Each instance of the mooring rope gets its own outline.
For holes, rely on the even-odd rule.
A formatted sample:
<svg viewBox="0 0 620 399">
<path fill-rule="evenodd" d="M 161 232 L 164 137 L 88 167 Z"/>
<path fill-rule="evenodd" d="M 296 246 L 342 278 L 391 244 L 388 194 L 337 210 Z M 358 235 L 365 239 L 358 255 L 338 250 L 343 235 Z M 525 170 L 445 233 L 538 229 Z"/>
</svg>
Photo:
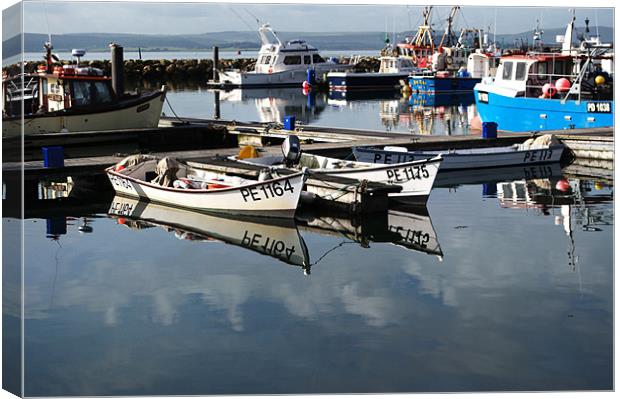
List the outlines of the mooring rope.
<svg viewBox="0 0 620 399">
<path fill-rule="evenodd" d="M 177 115 L 175 111 L 171 105 L 167 96 L 166 95 L 165 100 L 173 114 L 177 119 L 179 121 L 184 123 L 188 123 L 188 121 L 182 119 Z"/>
</svg>

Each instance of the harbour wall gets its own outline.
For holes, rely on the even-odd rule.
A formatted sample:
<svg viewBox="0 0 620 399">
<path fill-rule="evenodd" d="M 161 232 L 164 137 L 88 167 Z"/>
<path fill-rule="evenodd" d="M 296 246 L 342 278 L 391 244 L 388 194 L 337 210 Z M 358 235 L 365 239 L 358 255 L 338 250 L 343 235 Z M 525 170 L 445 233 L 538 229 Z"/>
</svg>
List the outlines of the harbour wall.
<svg viewBox="0 0 620 399">
<path fill-rule="evenodd" d="M 212 76 L 214 62 L 210 59 L 169 59 L 151 60 L 125 59 L 124 64 L 124 73 L 127 79 L 168 80 L 193 79 L 205 79 Z M 219 70 L 226 70 L 233 69 L 244 71 L 251 71 L 255 68 L 256 58 L 239 58 L 237 59 L 219 59 Z M 379 58 L 367 56 L 360 59 L 353 70 L 361 72 L 376 72 L 379 68 Z M 88 66 L 101 69 L 109 76 L 111 72 L 111 62 L 107 60 L 94 60 L 80 63 L 81 66 Z M 14 64 L 3 68 L 3 73 L 13 77 L 21 72 L 21 64 Z M 24 73 L 36 73 L 37 67 L 43 62 L 24 62 Z M 70 60 L 54 64 L 59 66 L 71 64 Z M 350 58 L 342 58 L 340 62 L 349 64 Z"/>
</svg>

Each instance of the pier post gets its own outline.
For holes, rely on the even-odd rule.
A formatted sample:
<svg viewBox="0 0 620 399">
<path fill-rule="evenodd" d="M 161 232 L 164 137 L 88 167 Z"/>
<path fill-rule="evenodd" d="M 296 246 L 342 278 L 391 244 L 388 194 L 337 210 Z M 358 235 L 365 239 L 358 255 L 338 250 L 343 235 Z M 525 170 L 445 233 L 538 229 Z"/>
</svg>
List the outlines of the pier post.
<svg viewBox="0 0 620 399">
<path fill-rule="evenodd" d="M 215 82 L 219 82 L 219 75 L 218 71 L 219 65 L 219 50 L 218 46 L 214 46 L 213 49 L 213 81 Z"/>
<path fill-rule="evenodd" d="M 123 52 L 123 47 L 113 43 L 110 44 L 111 52 L 111 70 L 112 88 L 117 98 L 123 97 L 124 93 L 124 74 L 123 67 L 124 69 Z"/>
<path fill-rule="evenodd" d="M 219 119 L 221 118 L 220 111 L 220 94 L 219 90 L 215 90 L 214 93 L 214 119 Z"/>
</svg>

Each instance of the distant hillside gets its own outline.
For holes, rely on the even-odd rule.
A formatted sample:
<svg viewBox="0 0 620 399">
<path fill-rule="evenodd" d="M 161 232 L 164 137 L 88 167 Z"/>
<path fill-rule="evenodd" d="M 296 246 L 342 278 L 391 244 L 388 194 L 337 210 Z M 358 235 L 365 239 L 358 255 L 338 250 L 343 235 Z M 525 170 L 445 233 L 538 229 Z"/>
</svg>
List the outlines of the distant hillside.
<svg viewBox="0 0 620 399">
<path fill-rule="evenodd" d="M 209 49 L 216 45 L 223 49 L 258 49 L 260 41 L 256 32 L 244 31 L 229 31 L 191 35 L 155 35 L 96 33 L 53 35 L 53 42 L 56 51 L 68 51 L 74 48 L 83 48 L 89 51 L 107 51 L 109 43 L 114 42 L 124 46 L 127 50 L 140 48 L 146 51 L 151 50 L 200 50 Z M 383 48 L 386 33 L 380 32 L 314 33 L 291 32 L 277 32 L 281 39 L 286 40 L 302 38 L 321 50 L 370 50 Z M 496 34 L 496 41 L 506 47 L 513 47 L 515 42 L 532 43 L 532 31 L 515 34 Z M 24 39 L 25 52 L 36 52 L 43 51 L 43 44 L 47 39 L 47 35 L 26 33 Z M 20 53 L 20 35 L 3 41 L 3 57 L 7 58 Z M 566 28 L 546 29 L 543 36 L 545 43 L 554 44 L 556 35 L 563 35 Z M 613 28 L 607 27 L 599 27 L 599 33 L 603 42 L 613 42 Z M 401 40 L 408 35 L 412 35 L 416 32 L 400 32 L 397 36 L 397 40 Z M 584 28 L 577 28 L 578 35 Z M 593 28 L 591 34 L 596 34 Z"/>
</svg>

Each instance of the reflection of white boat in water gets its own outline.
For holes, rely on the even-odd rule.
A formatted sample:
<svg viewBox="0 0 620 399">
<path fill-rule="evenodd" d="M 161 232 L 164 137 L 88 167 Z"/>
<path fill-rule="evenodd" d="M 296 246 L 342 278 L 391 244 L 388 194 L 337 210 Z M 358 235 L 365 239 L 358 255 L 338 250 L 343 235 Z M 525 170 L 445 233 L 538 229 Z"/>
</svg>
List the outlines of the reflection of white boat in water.
<svg viewBox="0 0 620 399">
<path fill-rule="evenodd" d="M 560 163 L 547 164 L 523 166 L 517 166 L 494 168 L 471 169 L 461 170 L 449 170 L 438 174 L 435 183 L 435 187 L 454 187 L 460 185 L 493 183 L 517 180 L 546 179 L 562 177 L 562 169 Z"/>
<path fill-rule="evenodd" d="M 408 212 L 395 209 L 388 210 L 388 227 L 389 231 L 396 233 L 400 236 L 400 240 L 393 242 L 394 244 L 418 251 L 436 255 L 442 260 L 443 254 L 432 223 L 430 216 L 426 214 Z"/>
<path fill-rule="evenodd" d="M 283 220 L 273 220 L 245 218 L 239 219 L 218 216 L 151 203 L 141 201 L 120 196 L 116 196 L 110 205 L 109 214 L 118 217 L 121 222 L 123 218 L 129 218 L 142 223 L 141 227 L 151 225 L 158 226 L 174 231 L 177 237 L 189 240 L 220 241 L 251 250 L 258 253 L 272 257 L 286 263 L 302 267 L 306 273 L 309 273 L 310 262 L 307 247 L 299 233 L 293 219 Z"/>
<path fill-rule="evenodd" d="M 294 115 L 297 122 L 310 123 L 319 119 L 320 114 L 325 108 L 326 99 L 324 94 L 311 91 L 308 95 L 304 95 L 301 88 L 271 87 L 269 88 L 234 89 L 229 91 L 220 91 L 220 101 L 226 103 L 254 103 L 259 117 L 259 121 L 264 123 L 275 122 L 282 122 L 285 116 Z"/>
<path fill-rule="evenodd" d="M 237 71 L 219 71 L 221 82 L 230 86 L 245 87 L 290 86 L 300 86 L 307 78 L 307 70 L 312 67 L 317 78 L 330 71 L 339 71 L 344 70 L 350 66 L 323 59 L 316 48 L 309 45 L 304 40 L 293 40 L 283 43 L 267 23 L 258 28 L 262 44 L 259 51 L 254 71 L 245 72 Z"/>
<path fill-rule="evenodd" d="M 301 229 L 322 234 L 328 234 L 345 237 L 365 247 L 369 247 L 371 243 L 390 243 L 408 249 L 432 255 L 437 255 L 441 261 L 443 255 L 431 219 L 426 210 L 417 208 L 414 212 L 409 210 L 391 209 L 386 213 L 352 219 L 340 216 L 314 214 L 302 212 L 296 216 Z"/>
</svg>

